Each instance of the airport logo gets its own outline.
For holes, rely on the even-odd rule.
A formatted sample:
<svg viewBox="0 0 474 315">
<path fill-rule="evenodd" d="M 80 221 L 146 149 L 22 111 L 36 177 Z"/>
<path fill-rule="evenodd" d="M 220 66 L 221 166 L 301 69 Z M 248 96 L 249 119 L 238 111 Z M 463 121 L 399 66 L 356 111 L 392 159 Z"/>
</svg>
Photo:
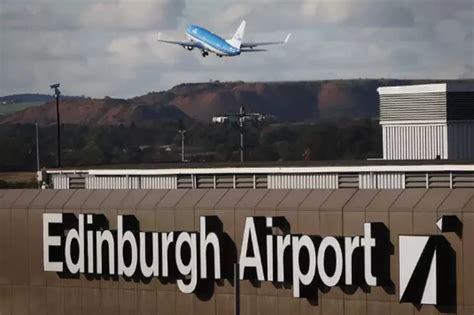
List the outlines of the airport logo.
<svg viewBox="0 0 474 315">
<path fill-rule="evenodd" d="M 399 235 L 399 299 L 401 303 L 407 302 L 415 304 L 446 305 L 455 305 L 456 285 L 455 254 L 449 243 L 444 236 L 440 235 L 421 236 Z M 458 232 L 461 226 L 460 222 L 456 216 L 443 216 L 436 224 L 438 228 L 441 232 Z"/>
</svg>

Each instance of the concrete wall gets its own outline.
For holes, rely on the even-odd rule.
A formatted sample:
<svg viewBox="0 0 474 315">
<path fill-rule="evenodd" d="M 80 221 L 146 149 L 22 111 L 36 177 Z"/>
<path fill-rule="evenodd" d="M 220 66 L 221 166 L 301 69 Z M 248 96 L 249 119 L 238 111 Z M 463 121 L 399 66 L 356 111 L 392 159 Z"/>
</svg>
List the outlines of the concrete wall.
<svg viewBox="0 0 474 315">
<path fill-rule="evenodd" d="M 215 287 L 214 295 L 205 302 L 194 295 L 181 293 L 174 284 L 164 284 L 157 278 L 148 284 L 136 283 L 122 279 L 116 281 L 79 279 L 65 279 L 52 272 L 43 272 L 42 253 L 42 212 L 104 213 L 114 230 L 117 214 L 134 214 L 139 221 L 141 230 L 160 231 L 198 231 L 198 218 L 202 215 L 217 215 L 223 223 L 224 229 L 240 248 L 245 216 L 285 216 L 291 225 L 292 233 L 324 235 L 363 235 L 363 222 L 384 222 L 389 229 L 395 252 L 391 257 L 391 278 L 398 289 L 398 234 L 440 234 L 435 225 L 438 217 L 444 214 L 455 214 L 462 221 L 464 230 L 462 238 L 453 233 L 444 233 L 456 253 L 457 268 L 457 313 L 472 315 L 474 311 L 474 189 L 458 189 L 362 190 L 350 189 L 328 190 L 184 190 L 0 190 L 0 314 L 102 314 L 232 314 L 233 301 L 232 286 L 227 282 Z M 319 305 L 312 305 L 305 299 L 293 299 L 291 288 L 276 289 L 271 283 L 263 283 L 256 289 L 247 280 L 241 283 L 241 314 L 437 314 L 439 310 L 432 306 L 416 307 L 410 304 L 399 304 L 397 290 L 388 292 L 382 288 L 373 288 L 365 292 L 360 289 L 350 294 L 345 293 L 339 288 L 333 288 L 327 293 L 319 293 Z"/>
</svg>

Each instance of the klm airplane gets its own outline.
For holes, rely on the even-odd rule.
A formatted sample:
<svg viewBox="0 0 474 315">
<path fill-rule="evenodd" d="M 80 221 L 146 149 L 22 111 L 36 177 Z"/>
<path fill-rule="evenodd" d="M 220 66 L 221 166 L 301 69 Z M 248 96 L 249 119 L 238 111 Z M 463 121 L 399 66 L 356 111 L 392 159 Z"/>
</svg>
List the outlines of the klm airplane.
<svg viewBox="0 0 474 315">
<path fill-rule="evenodd" d="M 287 44 L 291 34 L 287 35 L 284 41 L 270 42 L 242 42 L 246 24 L 243 20 L 232 38 L 227 40 L 217 35 L 202 27 L 195 25 L 190 25 L 186 30 L 186 35 L 189 41 L 175 41 L 158 39 L 158 41 L 165 43 L 179 45 L 190 51 L 196 48 L 200 50 L 203 57 L 209 56 L 209 53 L 213 53 L 220 57 L 226 56 L 229 57 L 236 56 L 246 52 L 256 52 L 267 51 L 264 49 L 254 49 L 258 46 L 281 44 Z"/>
</svg>

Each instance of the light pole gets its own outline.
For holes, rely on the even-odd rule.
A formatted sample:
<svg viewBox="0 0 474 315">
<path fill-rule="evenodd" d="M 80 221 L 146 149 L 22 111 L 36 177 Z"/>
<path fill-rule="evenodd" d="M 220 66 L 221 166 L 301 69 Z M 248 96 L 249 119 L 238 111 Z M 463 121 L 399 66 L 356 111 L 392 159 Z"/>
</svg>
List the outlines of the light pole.
<svg viewBox="0 0 474 315">
<path fill-rule="evenodd" d="M 245 122 L 251 122 L 257 124 L 264 122 L 267 118 L 266 114 L 256 113 L 247 113 L 244 107 L 240 107 L 239 113 L 234 113 L 215 116 L 212 118 L 212 122 L 215 123 L 225 124 L 230 123 L 237 123 L 240 130 L 240 162 L 243 163 L 244 161 L 244 140 Z"/>
<path fill-rule="evenodd" d="M 239 118 L 240 136 L 240 162 L 243 163 L 244 161 L 244 123 L 245 109 L 244 107 L 240 107 Z"/>
<path fill-rule="evenodd" d="M 54 92 L 56 100 L 56 113 L 57 141 L 57 167 L 61 167 L 61 148 L 60 127 L 60 123 L 59 102 L 59 97 L 61 93 L 59 89 L 60 84 L 58 83 L 50 86 L 51 89 L 54 89 Z"/>
<path fill-rule="evenodd" d="M 39 129 L 38 122 L 35 123 L 36 129 L 35 131 L 36 135 L 36 160 L 37 174 L 39 173 L 40 169 L 40 160 L 39 153 L 40 155 L 40 150 L 39 145 L 40 147 L 39 140 Z M 41 188 L 41 181 L 38 181 L 38 188 Z"/>
<path fill-rule="evenodd" d="M 38 123 L 37 121 L 35 125 L 36 127 L 36 131 L 35 129 L 36 137 L 36 161 L 37 171 L 41 170 L 40 169 L 40 159 L 39 154 L 40 150 L 39 145 L 39 128 Z"/>
<path fill-rule="evenodd" d="M 181 134 L 181 160 L 184 164 L 185 160 L 185 139 L 186 129 L 181 129 L 177 131 Z"/>
<path fill-rule="evenodd" d="M 234 315 L 240 315 L 240 282 L 239 267 L 239 263 L 234 263 L 234 311 Z"/>
</svg>

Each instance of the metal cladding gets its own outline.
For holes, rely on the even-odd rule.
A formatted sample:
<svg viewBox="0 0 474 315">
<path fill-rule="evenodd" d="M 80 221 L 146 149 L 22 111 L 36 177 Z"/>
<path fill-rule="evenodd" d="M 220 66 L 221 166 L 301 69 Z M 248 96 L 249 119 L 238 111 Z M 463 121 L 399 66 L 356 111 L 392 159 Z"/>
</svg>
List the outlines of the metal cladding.
<svg viewBox="0 0 474 315">
<path fill-rule="evenodd" d="M 108 230 L 115 231 L 130 240 L 132 235 L 119 227 L 120 217 L 136 218 L 137 231 L 159 233 L 160 238 L 167 232 L 186 233 L 203 232 L 201 217 L 217 217 L 222 224 L 216 226 L 241 250 L 249 217 L 253 217 L 258 233 L 257 220 L 273 218 L 272 226 L 285 226 L 285 231 L 273 228 L 268 230 L 276 244 L 284 244 L 283 236 L 291 234 L 292 251 L 299 250 L 302 257 L 293 255 L 300 273 L 296 277 L 302 298 L 295 298 L 293 286 L 246 280 L 241 281 L 241 314 L 379 314 L 450 313 L 471 314 L 474 310 L 474 274 L 469 266 L 474 265 L 474 188 L 451 189 L 447 188 L 425 189 L 349 189 L 177 189 L 163 190 L 119 189 L 21 190 L 0 190 L 0 314 L 106 314 L 128 313 L 151 314 L 232 314 L 233 287 L 222 268 L 223 279 L 207 283 L 195 293 L 184 294 L 177 283 L 157 277 L 146 280 L 140 278 L 79 273 L 67 275 L 44 271 L 43 262 L 44 213 L 61 214 L 80 218 L 80 214 L 94 215 L 93 221 L 82 215 L 86 225 L 102 218 L 110 223 L 100 234 Z M 338 275 L 347 282 L 347 248 L 354 248 L 367 234 L 367 223 L 380 223 L 385 227 L 390 244 L 388 260 L 372 267 L 388 267 L 390 281 L 379 287 L 349 286 L 335 285 L 333 268 L 316 258 L 327 256 L 339 256 Z M 311 266 L 326 286 L 309 291 L 313 299 L 305 291 L 312 278 L 307 266 Z M 310 265 L 304 264 L 305 252 L 318 242 L 319 246 Z M 352 270 L 354 284 L 364 276 L 364 265 Z M 269 249 L 265 239 L 257 239 L 262 255 Z M 455 255 L 454 271 L 443 266 L 454 266 L 446 258 L 447 251 Z M 183 257 L 178 268 L 185 270 L 189 260 Z M 75 228 L 58 231 L 52 226 L 51 234 L 70 232 Z M 238 251 L 236 256 L 222 255 L 222 260 L 235 259 L 241 255 Z M 188 239 L 180 243 L 176 238 L 177 247 L 192 243 Z M 447 286 L 438 286 L 440 280 L 451 280 Z M 427 280 L 420 285 L 420 274 Z M 187 284 L 193 279 L 179 279 Z M 87 240 L 82 250 L 88 251 Z M 321 236 L 312 239 L 304 235 Z M 85 255 L 86 266 L 90 257 Z M 87 227 L 83 235 L 88 238 Z M 222 245 L 225 238 L 218 238 Z M 412 255 L 414 248 L 419 255 Z M 376 241 L 381 238 L 373 234 Z M 263 256 L 261 262 L 268 263 Z"/>
<path fill-rule="evenodd" d="M 348 188 L 373 189 L 434 188 L 463 188 L 474 187 L 474 165 L 468 162 L 448 163 L 434 163 L 428 160 L 426 164 L 415 162 L 395 163 L 383 161 L 371 161 L 372 164 L 348 166 L 301 166 L 257 167 L 214 168 L 210 166 L 191 169 L 185 168 L 154 169 L 92 170 L 58 170 L 45 171 L 50 178 L 50 187 L 56 189 L 206 189 L 335 189 Z"/>
<path fill-rule="evenodd" d="M 474 159 L 474 84 L 463 84 L 449 83 L 447 84 L 435 84 L 389 87 L 382 87 L 378 89 L 380 97 L 380 123 L 383 129 L 383 158 L 391 160 L 452 159 L 467 160 Z"/>
<path fill-rule="evenodd" d="M 474 101 L 474 84 L 445 83 L 447 84 L 431 84 L 402 86 L 380 87 L 378 90 L 380 97 L 380 119 L 381 123 L 393 121 L 406 121 L 429 120 L 436 121 L 459 120 L 474 120 L 474 109 L 472 105 Z"/>
<path fill-rule="evenodd" d="M 380 119 L 381 123 L 393 121 L 408 121 L 431 120 L 447 120 L 447 106 L 446 93 L 440 92 L 436 92 L 434 93 L 392 94 L 387 95 L 381 94 L 380 97 Z"/>
</svg>

